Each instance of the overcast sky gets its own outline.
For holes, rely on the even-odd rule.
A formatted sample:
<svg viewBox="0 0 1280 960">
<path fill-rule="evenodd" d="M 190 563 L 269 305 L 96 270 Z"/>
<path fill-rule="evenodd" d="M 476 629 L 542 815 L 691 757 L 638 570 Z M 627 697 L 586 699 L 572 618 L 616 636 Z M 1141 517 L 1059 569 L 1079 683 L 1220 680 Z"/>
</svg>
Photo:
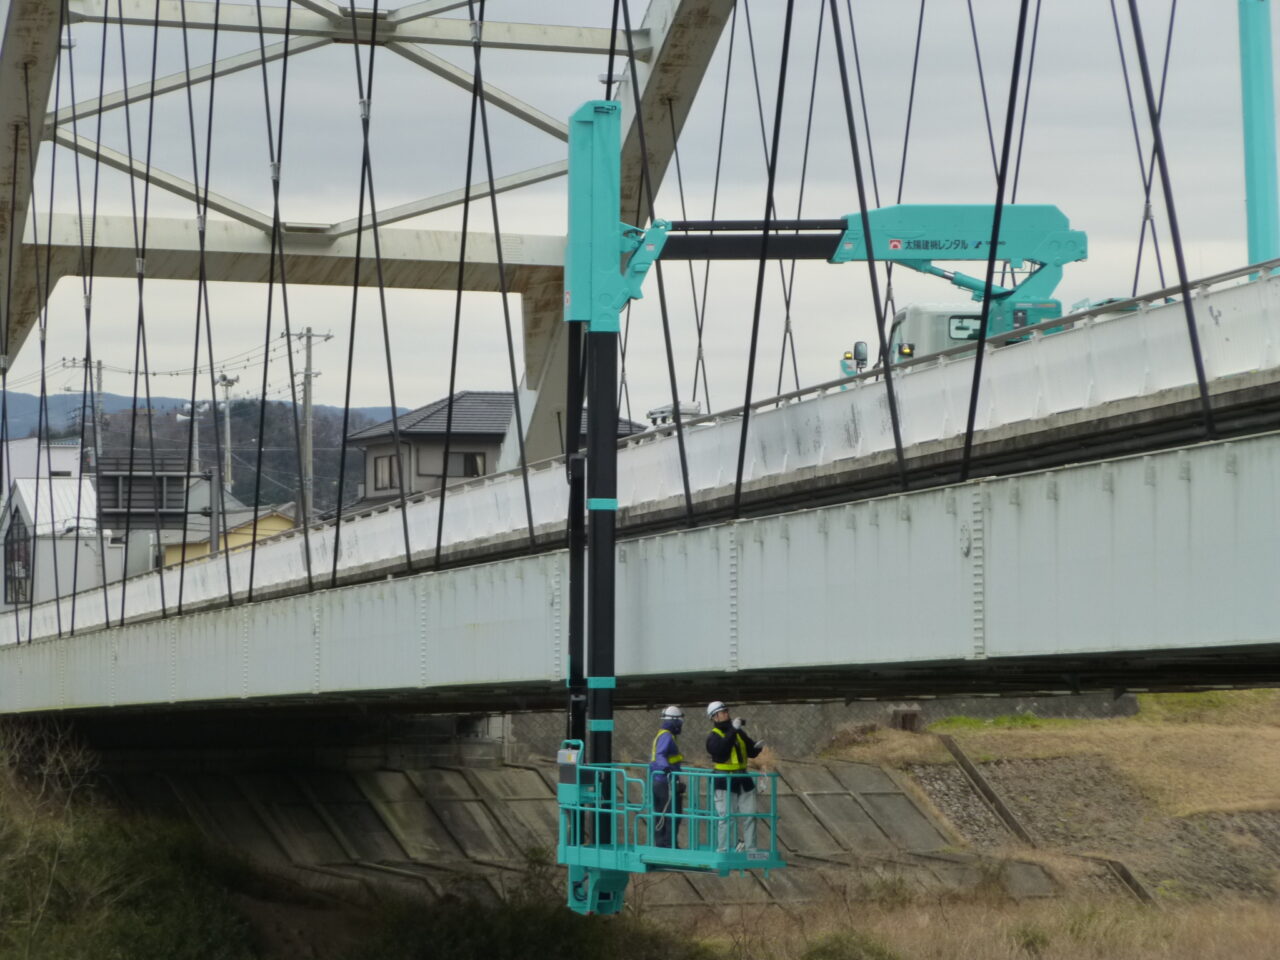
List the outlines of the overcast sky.
<svg viewBox="0 0 1280 960">
<path fill-rule="evenodd" d="M 1109 0 L 1043 0 L 1016 199 L 1058 205 L 1089 237 L 1090 259 L 1068 267 L 1058 295 L 1064 304 L 1130 293 L 1144 197 Z M 1190 273 L 1196 277 L 1245 263 L 1236 4 L 1219 0 L 1182 0 L 1177 6 L 1164 128 Z M 927 0 L 916 99 L 901 194 L 904 202 L 992 203 L 996 186 L 965 0 Z M 354 51 L 367 58 L 369 48 L 335 45 L 296 57 L 290 65 L 281 192 L 284 220 L 329 221 L 355 216 L 361 168 Z M 469 95 L 380 48 L 374 62 L 372 157 L 379 206 L 384 208 L 462 185 Z M 913 0 L 855 0 L 853 6 L 872 137 L 862 142 L 869 189 L 871 153 L 882 204 L 896 200 L 919 4 Z M 801 384 L 837 377 L 839 354 L 857 339 L 875 340 L 866 268 L 817 263 L 797 267 L 791 311 Z M 211 189 L 263 210 L 271 207 L 261 72 L 251 71 L 217 81 Z M 387 306 L 398 403 L 411 407 L 446 393 L 453 294 L 388 291 Z M 764 211 L 765 165 L 744 6 L 738 4 L 718 216 L 758 219 Z M 857 200 L 829 22 L 821 48 L 802 216 L 833 217 L 856 211 Z M 713 407 L 741 402 L 756 274 L 753 263 L 711 267 L 705 341 Z M 485 77 L 554 116 L 565 117 L 582 101 L 601 96 L 605 57 L 487 51 Z M 657 204 L 659 217 L 709 216 L 729 44 L 728 27 L 693 105 L 679 148 L 687 209 L 682 212 L 673 165 Z M 780 215 L 796 215 L 820 2 L 796 2 L 776 193 Z M 316 349 L 318 401 L 342 403 L 352 298 L 350 288 L 289 287 L 292 323 L 335 334 Z M 151 367 L 160 372 L 190 367 L 195 285 L 147 280 L 145 302 Z M 509 388 L 502 314 L 496 295 L 466 296 L 459 382 L 461 388 Z M 670 400 L 653 277 L 633 314 L 627 370 L 634 414 Z M 997 148 L 1004 118 L 1018 5 L 1017 0 L 973 0 Z M 263 344 L 266 290 L 246 284 L 211 286 L 215 362 Z M 133 281 L 96 281 L 93 351 L 113 367 L 133 368 L 136 294 Z M 385 405 L 388 393 L 377 292 L 365 290 L 357 308 L 353 405 Z M 491 108 L 495 174 L 499 176 L 563 158 L 564 144 Z M 503 230 L 562 235 L 566 216 L 563 179 L 498 198 Z M 754 0 L 749 9 L 767 125 L 772 123 L 783 33 L 781 0 Z M 192 150 L 185 97 L 173 93 L 156 102 L 153 164 L 190 179 Z M 681 395 L 691 396 L 695 346 L 688 266 L 671 262 L 666 275 Z M 57 287 L 48 312 L 48 357 L 84 355 L 80 280 L 68 277 Z M 493 0 L 487 18 L 608 26 L 608 1 L 527 3 Z M 767 271 L 756 397 L 776 391 L 784 309 L 776 264 Z M 78 100 L 97 95 L 101 26 L 75 26 L 74 78 Z M 897 273 L 896 301 L 963 302 L 944 281 Z M 1159 67 L 1169 16 L 1169 0 L 1140 2 L 1149 51 Z M 126 30 L 128 81 L 145 81 L 150 69 L 151 29 Z M 131 208 L 126 178 L 103 170 L 100 211 L 128 214 Z M 76 212 L 72 154 L 59 152 L 53 209 Z M 1149 142 L 1125 2 L 1118 2 L 1144 146 Z M 161 32 L 160 74 L 182 68 L 180 31 Z M 152 190 L 153 215 L 191 218 L 192 203 Z M 105 68 L 107 89 L 122 85 L 118 36 L 111 34 Z M 103 142 L 125 150 L 124 111 L 114 111 L 104 125 Z M 40 368 L 34 336 L 14 364 L 12 383 Z M 151 381 L 155 394 L 187 394 L 189 377 L 161 375 Z M 45 144 L 35 219 L 48 212 L 50 148 Z M 220 35 L 220 57 L 257 46 L 256 35 Z M 196 90 L 197 152 L 203 157 L 208 85 Z M 458 209 L 396 226 L 457 228 Z M 262 366 L 239 370 L 241 396 L 259 394 Z M 130 111 L 136 152 L 147 127 L 147 106 Z M 211 37 L 191 35 L 192 63 L 207 61 Z M 280 397 L 287 384 L 282 361 L 269 372 L 269 391 Z M 107 390 L 131 393 L 131 377 L 112 372 Z M 438 47 L 440 55 L 469 66 L 470 50 Z M 69 102 L 72 64 L 64 57 L 60 101 Z M 78 373 L 52 373 L 50 390 L 79 382 Z M 279 64 L 269 70 L 273 110 L 278 110 Z M 1154 269 L 1143 269 L 1142 289 L 1159 286 Z M 1157 186 L 1156 209 L 1162 237 L 1168 233 Z M 519 299 L 510 303 L 519 347 Z M 643 18 L 644 0 L 632 0 L 634 21 Z"/>
</svg>

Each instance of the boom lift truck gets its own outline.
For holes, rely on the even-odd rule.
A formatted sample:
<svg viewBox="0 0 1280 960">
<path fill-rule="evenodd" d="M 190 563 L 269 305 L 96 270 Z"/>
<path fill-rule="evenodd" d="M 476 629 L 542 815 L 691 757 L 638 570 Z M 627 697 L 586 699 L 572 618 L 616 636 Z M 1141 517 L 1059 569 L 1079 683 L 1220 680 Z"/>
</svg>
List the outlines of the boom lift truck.
<svg viewBox="0 0 1280 960">
<path fill-rule="evenodd" d="M 644 279 L 656 259 L 823 259 L 836 264 L 873 258 L 946 279 L 981 301 L 986 284 L 970 276 L 937 268 L 935 260 L 988 260 L 993 210 L 992 206 L 904 205 L 869 211 L 869 245 L 860 213 L 833 220 L 653 222 L 647 230 L 620 222 L 620 103 L 591 100 L 572 115 L 569 136 L 569 221 L 565 260 L 564 311 L 569 326 L 569 372 L 566 444 L 570 490 L 569 730 L 558 754 L 559 862 L 569 867 L 569 907 L 579 913 L 618 913 L 631 874 L 662 870 L 692 870 L 721 874 L 786 866 L 778 854 L 776 774 L 750 773 L 767 806 L 754 816 L 761 849 L 738 850 L 736 840 L 746 828 L 740 814 L 716 814 L 713 799 L 715 771 L 685 767 L 679 775 L 686 787 L 686 809 L 674 819 L 684 848 L 659 847 L 653 841 L 652 785 L 645 765 L 612 762 L 616 481 L 617 345 L 620 312 L 630 300 L 641 298 Z M 1065 264 L 1085 257 L 1086 240 L 1053 205 L 1006 205 L 998 253 L 1021 278 L 1010 288 L 992 286 L 988 333 L 999 333 L 1061 317 L 1061 303 L 1051 298 Z M 957 308 L 906 308 L 895 321 L 891 351 L 900 359 L 978 338 L 979 313 Z M 586 457 L 578 456 L 576 432 L 585 399 L 589 410 Z"/>
</svg>

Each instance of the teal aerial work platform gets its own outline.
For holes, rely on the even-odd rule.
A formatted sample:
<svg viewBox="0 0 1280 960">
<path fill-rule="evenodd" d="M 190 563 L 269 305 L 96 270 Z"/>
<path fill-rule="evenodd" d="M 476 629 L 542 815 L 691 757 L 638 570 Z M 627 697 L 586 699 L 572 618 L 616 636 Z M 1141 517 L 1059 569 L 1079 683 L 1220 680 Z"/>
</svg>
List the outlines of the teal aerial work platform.
<svg viewBox="0 0 1280 960">
<path fill-rule="evenodd" d="M 777 854 L 777 806 L 772 775 L 743 773 L 759 780 L 759 795 L 770 797 L 768 813 L 758 814 L 757 835 L 768 837 L 765 850 L 736 850 L 737 843 L 720 843 L 720 833 L 746 833 L 740 814 L 716 812 L 713 795 L 717 771 L 688 769 L 678 775 L 685 781 L 690 808 L 676 820 L 685 827 L 687 848 L 675 850 L 653 844 L 652 786 L 646 768 L 612 762 L 614 666 L 617 374 L 619 315 L 631 299 L 640 299 L 648 271 L 658 259 L 824 259 L 834 264 L 873 258 L 944 278 L 981 300 L 987 289 L 981 281 L 936 267 L 933 260 L 985 260 L 989 258 L 993 206 L 899 206 L 827 220 L 781 221 L 652 221 L 647 230 L 620 222 L 620 103 L 592 100 L 574 112 L 569 125 L 569 221 L 565 260 L 564 316 L 569 325 L 569 375 L 566 423 L 578 425 L 585 398 L 589 414 L 586 457 L 579 456 L 577 428 L 565 431 L 570 488 L 569 737 L 561 751 L 559 862 L 570 867 L 569 906 L 582 913 L 611 913 L 620 910 L 629 874 L 674 869 L 719 873 L 786 866 Z M 990 288 L 991 331 L 997 332 L 1061 316 L 1061 306 L 1051 296 L 1065 264 L 1084 257 L 1087 241 L 1055 206 L 1007 206 L 998 258 L 1028 269 L 1011 288 Z"/>
<path fill-rule="evenodd" d="M 751 869 L 767 871 L 787 866 L 778 853 L 777 824 L 777 773 L 748 772 L 763 808 L 751 813 L 715 810 L 715 779 L 726 775 L 716 770 L 690 768 L 671 774 L 673 792 L 680 790 L 685 798 L 679 814 L 661 814 L 653 810 L 651 773 L 645 763 L 583 764 L 583 743 L 567 739 L 558 753 L 559 779 L 557 790 L 559 821 L 558 862 L 569 867 L 568 906 L 580 913 L 612 914 L 622 909 L 625 890 L 631 875 L 674 870 L 726 875 Z M 658 816 L 672 817 L 671 834 L 682 846 L 657 846 L 653 841 Z"/>
</svg>

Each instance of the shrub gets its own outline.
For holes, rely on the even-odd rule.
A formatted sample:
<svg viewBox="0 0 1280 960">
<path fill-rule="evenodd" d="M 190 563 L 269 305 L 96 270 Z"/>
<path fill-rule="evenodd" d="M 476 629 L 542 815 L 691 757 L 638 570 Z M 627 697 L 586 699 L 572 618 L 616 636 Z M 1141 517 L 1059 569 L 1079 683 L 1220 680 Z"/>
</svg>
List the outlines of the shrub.
<svg viewBox="0 0 1280 960">
<path fill-rule="evenodd" d="M 801 960 L 900 960 L 900 955 L 878 940 L 868 935 L 853 930 L 828 935 L 811 945 L 801 956 Z"/>
</svg>

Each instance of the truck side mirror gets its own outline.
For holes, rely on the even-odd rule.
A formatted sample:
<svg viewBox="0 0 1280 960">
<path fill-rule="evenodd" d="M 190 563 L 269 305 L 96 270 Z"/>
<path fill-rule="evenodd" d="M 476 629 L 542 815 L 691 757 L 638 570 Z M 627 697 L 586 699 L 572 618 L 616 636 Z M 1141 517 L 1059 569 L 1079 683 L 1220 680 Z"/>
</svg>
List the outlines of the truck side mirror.
<svg viewBox="0 0 1280 960">
<path fill-rule="evenodd" d="M 866 365 L 868 361 L 868 344 L 864 341 L 859 341 L 855 343 L 853 352 L 856 365 L 859 370 L 863 369 Z"/>
</svg>

